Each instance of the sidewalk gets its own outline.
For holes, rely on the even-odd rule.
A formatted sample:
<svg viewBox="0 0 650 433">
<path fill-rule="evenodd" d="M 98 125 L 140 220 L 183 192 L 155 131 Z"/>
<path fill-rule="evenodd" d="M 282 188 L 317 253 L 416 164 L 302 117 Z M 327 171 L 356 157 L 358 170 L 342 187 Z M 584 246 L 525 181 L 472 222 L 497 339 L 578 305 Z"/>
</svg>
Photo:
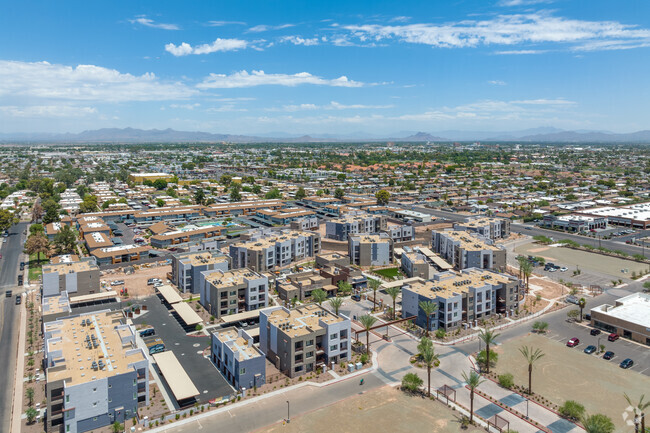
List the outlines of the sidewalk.
<svg viewBox="0 0 650 433">
<path fill-rule="evenodd" d="M 20 314 L 20 328 L 18 337 L 17 354 L 14 382 L 14 394 L 12 412 L 11 431 L 20 433 L 21 427 L 22 405 L 24 392 L 23 391 L 24 381 L 22 380 L 24 376 L 25 358 L 25 350 L 26 320 L 27 316 L 26 307 L 27 302 L 26 301 L 21 303 Z"/>
</svg>

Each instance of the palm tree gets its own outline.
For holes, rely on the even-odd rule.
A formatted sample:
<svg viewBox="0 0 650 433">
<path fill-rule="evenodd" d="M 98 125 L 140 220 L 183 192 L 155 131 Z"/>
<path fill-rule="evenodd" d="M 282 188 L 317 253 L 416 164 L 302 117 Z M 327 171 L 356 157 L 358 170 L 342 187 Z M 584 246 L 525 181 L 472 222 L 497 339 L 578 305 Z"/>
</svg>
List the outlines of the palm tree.
<svg viewBox="0 0 650 433">
<path fill-rule="evenodd" d="M 611 419 L 605 415 L 599 414 L 595 414 L 590 416 L 586 416 L 582 419 L 583 429 L 588 433 L 610 433 L 614 432 L 615 427 Z"/>
<path fill-rule="evenodd" d="M 531 347 L 526 346 L 522 346 L 519 350 L 526 360 L 528 364 L 528 372 L 529 380 L 528 393 L 532 395 L 532 378 L 533 364 L 545 355 L 539 348 L 535 349 L 531 346 Z"/>
<path fill-rule="evenodd" d="M 586 305 L 586 301 L 585 298 L 580 298 L 578 302 L 578 305 L 580 309 L 580 316 L 579 321 L 582 322 L 583 314 L 583 309 L 584 309 Z"/>
<path fill-rule="evenodd" d="M 471 369 L 469 376 L 463 371 L 462 375 L 463 378 L 470 390 L 470 423 L 474 422 L 473 421 L 473 408 L 474 394 L 475 390 L 479 385 L 485 381 L 477 372 Z"/>
<path fill-rule="evenodd" d="M 500 335 L 491 330 L 487 329 L 479 331 L 479 339 L 485 344 L 486 348 L 486 370 L 489 375 L 490 369 L 490 345 L 495 343 L 496 338 Z"/>
<path fill-rule="evenodd" d="M 650 401 L 644 402 L 645 395 L 642 395 L 639 400 L 638 404 L 635 405 L 627 394 L 624 394 L 624 398 L 625 398 L 627 402 L 633 409 L 634 414 L 635 432 L 639 432 L 646 433 L 645 424 L 645 415 L 644 410 L 650 407 Z M 639 427 L 639 418 L 640 420 L 640 430 Z"/>
<path fill-rule="evenodd" d="M 396 317 L 396 300 L 397 296 L 401 293 L 401 289 L 398 287 L 390 287 L 386 289 L 387 294 L 392 298 L 393 304 L 393 319 L 397 318 Z"/>
<path fill-rule="evenodd" d="M 326 292 L 322 289 L 316 289 L 311 292 L 311 296 L 313 301 L 321 305 L 323 301 L 327 298 L 327 292 Z"/>
<path fill-rule="evenodd" d="M 370 287 L 373 292 L 373 311 L 375 310 L 376 302 L 376 293 L 379 288 L 382 284 L 381 281 L 373 279 L 369 279 L 368 282 L 369 287 Z"/>
<path fill-rule="evenodd" d="M 425 313 L 426 317 L 426 334 L 428 337 L 430 330 L 430 320 L 432 315 L 438 310 L 438 304 L 431 301 L 419 301 L 419 308 Z"/>
<path fill-rule="evenodd" d="M 34 389 L 30 387 L 26 389 L 26 398 L 27 396 L 29 406 L 32 406 L 34 397 Z"/>
<path fill-rule="evenodd" d="M 336 297 L 329 300 L 329 303 L 332 308 L 337 316 L 338 316 L 340 307 L 341 307 L 343 303 L 343 299 L 341 298 Z"/>
<path fill-rule="evenodd" d="M 359 320 L 362 325 L 366 331 L 366 354 L 369 355 L 369 336 L 370 330 L 376 322 L 377 320 L 378 319 L 373 316 L 369 315 L 364 315 L 360 317 L 359 316 Z"/>
<path fill-rule="evenodd" d="M 524 275 L 525 279 L 526 289 L 526 293 L 530 292 L 529 291 L 529 279 L 532 273 L 533 268 L 531 263 L 530 262 L 526 260 L 525 264 L 524 262 L 523 264 L 522 271 Z"/>
<path fill-rule="evenodd" d="M 432 346 L 426 346 L 421 354 L 421 356 L 423 361 L 427 368 L 428 382 L 428 389 L 427 396 L 431 396 L 430 388 L 431 382 L 430 380 L 431 370 L 434 366 L 438 366 L 440 362 L 438 356 L 435 352 Z"/>
</svg>

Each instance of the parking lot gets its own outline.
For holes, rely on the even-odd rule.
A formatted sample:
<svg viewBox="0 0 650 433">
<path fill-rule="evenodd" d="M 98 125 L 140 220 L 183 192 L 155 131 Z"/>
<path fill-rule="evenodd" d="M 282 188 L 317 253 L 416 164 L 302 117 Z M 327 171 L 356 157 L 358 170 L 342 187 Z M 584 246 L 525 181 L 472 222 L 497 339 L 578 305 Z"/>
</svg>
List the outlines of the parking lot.
<svg viewBox="0 0 650 433">
<path fill-rule="evenodd" d="M 233 394 L 234 390 L 227 382 L 208 358 L 203 356 L 204 349 L 209 357 L 210 338 L 205 336 L 197 337 L 187 335 L 181 324 L 171 311 L 163 304 L 158 296 L 152 296 L 138 302 L 148 307 L 148 312 L 133 320 L 134 324 L 146 324 L 155 328 L 155 337 L 161 338 L 165 344 L 166 350 L 173 352 L 190 378 L 201 394 L 197 399 L 201 403 L 205 403 L 212 399 L 216 399 Z"/>
</svg>

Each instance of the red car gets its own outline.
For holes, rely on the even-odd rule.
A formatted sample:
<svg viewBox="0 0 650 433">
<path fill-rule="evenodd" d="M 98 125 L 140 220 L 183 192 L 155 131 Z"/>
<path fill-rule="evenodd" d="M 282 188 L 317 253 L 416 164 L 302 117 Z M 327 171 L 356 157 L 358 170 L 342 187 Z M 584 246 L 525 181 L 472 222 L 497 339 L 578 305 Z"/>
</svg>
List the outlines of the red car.
<svg viewBox="0 0 650 433">
<path fill-rule="evenodd" d="M 574 347 L 578 345 L 580 341 L 578 338 L 572 338 L 565 344 L 569 347 Z"/>
<path fill-rule="evenodd" d="M 619 335 L 615 333 L 611 333 L 608 337 L 608 339 L 610 342 L 617 341 L 615 340 L 619 339 Z"/>
</svg>

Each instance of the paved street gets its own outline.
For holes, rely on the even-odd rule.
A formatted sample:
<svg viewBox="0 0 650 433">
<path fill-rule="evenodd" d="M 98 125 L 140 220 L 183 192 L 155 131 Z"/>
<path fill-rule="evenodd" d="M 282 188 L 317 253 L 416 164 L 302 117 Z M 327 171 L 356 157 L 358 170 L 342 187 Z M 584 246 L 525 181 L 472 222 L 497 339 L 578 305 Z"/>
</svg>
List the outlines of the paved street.
<svg viewBox="0 0 650 433">
<path fill-rule="evenodd" d="M 17 277 L 23 249 L 23 242 L 24 238 L 23 233 L 28 227 L 28 223 L 22 222 L 11 227 L 8 232 L 7 242 L 1 244 L 0 253 L 3 257 L 0 260 L 0 289 L 17 285 Z"/>
</svg>

